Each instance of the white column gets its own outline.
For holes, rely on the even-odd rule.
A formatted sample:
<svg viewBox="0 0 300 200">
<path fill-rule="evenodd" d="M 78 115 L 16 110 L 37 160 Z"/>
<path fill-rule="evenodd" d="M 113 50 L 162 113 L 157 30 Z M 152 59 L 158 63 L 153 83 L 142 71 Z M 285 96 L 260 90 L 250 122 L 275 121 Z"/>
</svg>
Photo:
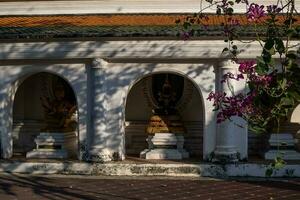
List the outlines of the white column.
<svg viewBox="0 0 300 200">
<path fill-rule="evenodd" d="M 2 120 L 1 119 L 0 126 L 0 140 L 1 157 L 7 159 L 12 157 L 13 155 L 13 139 L 12 135 L 13 117 L 12 109 L 13 105 L 13 97 L 16 87 L 10 83 L 11 84 L 3 84 L 2 82 L 1 86 L 0 95 L 0 116 Z"/>
<path fill-rule="evenodd" d="M 106 100 L 106 91 L 105 74 L 105 70 L 107 62 L 102 59 L 96 59 L 93 60 L 89 74 L 90 75 L 89 86 L 89 101 L 88 99 L 90 105 L 88 107 L 90 124 L 89 133 L 88 143 L 89 151 L 89 155 L 88 159 L 94 161 L 105 161 L 109 160 L 110 154 L 109 152 L 106 152 L 106 136 L 108 135 L 106 127 L 106 118 L 105 113 L 107 112 L 106 105 L 107 101 Z"/>
<path fill-rule="evenodd" d="M 241 118 L 237 117 L 232 117 L 232 121 L 227 120 L 217 125 L 217 130 L 216 147 L 214 153 L 215 155 L 214 160 L 224 162 L 231 162 L 247 158 L 247 129 L 246 124 Z M 237 73 L 237 65 L 231 61 L 225 61 L 220 63 L 216 68 L 217 77 L 216 81 L 216 87 L 219 92 L 225 92 L 229 96 L 231 95 L 231 91 L 226 83 L 222 84 L 221 81 L 223 78 L 223 76 L 229 72 L 235 74 Z M 235 93 L 243 92 L 244 88 L 244 81 L 229 80 L 232 87 Z M 242 127 L 238 126 L 237 124 L 244 126 Z"/>
</svg>

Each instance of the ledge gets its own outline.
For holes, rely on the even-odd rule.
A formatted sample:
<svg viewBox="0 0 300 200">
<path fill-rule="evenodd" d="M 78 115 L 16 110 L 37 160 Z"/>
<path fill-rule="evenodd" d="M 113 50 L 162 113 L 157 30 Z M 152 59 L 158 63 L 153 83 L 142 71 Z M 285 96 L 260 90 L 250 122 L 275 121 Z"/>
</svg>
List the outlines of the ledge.
<svg viewBox="0 0 300 200">
<path fill-rule="evenodd" d="M 268 166 L 264 164 L 248 163 L 221 165 L 207 163 L 195 164 L 134 164 L 112 163 L 105 164 L 97 163 L 67 162 L 53 162 L 49 163 L 37 162 L 10 162 L 2 161 L 0 164 L 0 172 L 15 173 L 38 174 L 61 174 L 80 175 L 119 176 L 156 176 L 191 177 L 213 177 L 217 178 L 240 177 L 260 177 L 265 178 L 265 172 Z M 272 177 L 300 177 L 300 166 L 298 165 L 287 164 L 285 167 L 275 172 Z"/>
</svg>

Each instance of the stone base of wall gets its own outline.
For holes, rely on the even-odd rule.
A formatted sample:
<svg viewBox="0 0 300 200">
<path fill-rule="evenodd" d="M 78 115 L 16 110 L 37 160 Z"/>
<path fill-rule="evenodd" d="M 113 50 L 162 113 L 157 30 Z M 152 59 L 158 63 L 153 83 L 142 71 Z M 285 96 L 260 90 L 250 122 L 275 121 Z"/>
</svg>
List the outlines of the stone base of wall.
<svg viewBox="0 0 300 200">
<path fill-rule="evenodd" d="M 180 163 L 176 164 L 128 164 L 119 162 L 117 163 L 110 163 L 106 164 L 94 163 L 66 162 L 53 162 L 49 163 L 41 162 L 22 162 L 2 161 L 0 164 L 0 172 L 15 173 L 40 174 L 59 174 L 82 175 L 126 176 L 165 176 L 188 177 L 213 177 L 217 178 L 240 177 L 260 177 L 264 178 L 268 165 L 264 164 L 248 163 L 221 165 L 207 163 L 193 164 L 184 164 Z M 300 165 L 294 164 L 287 164 L 285 167 L 274 172 L 272 177 L 300 177 Z"/>
</svg>

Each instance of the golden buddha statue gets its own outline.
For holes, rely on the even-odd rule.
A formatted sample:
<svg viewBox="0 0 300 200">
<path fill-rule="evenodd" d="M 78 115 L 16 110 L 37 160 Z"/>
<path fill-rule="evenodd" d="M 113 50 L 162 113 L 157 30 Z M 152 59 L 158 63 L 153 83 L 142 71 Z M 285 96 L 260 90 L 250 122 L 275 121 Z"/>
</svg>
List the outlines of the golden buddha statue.
<svg viewBox="0 0 300 200">
<path fill-rule="evenodd" d="M 153 110 L 153 116 L 151 116 L 149 124 L 147 128 L 146 127 L 146 132 L 149 134 L 162 133 L 167 133 L 182 134 L 186 131 L 185 130 L 184 126 L 175 108 L 176 94 L 173 90 L 172 85 L 171 86 L 169 79 L 167 74 L 166 78 L 161 90 L 158 94 L 158 100 L 160 107 L 157 109 Z"/>
</svg>

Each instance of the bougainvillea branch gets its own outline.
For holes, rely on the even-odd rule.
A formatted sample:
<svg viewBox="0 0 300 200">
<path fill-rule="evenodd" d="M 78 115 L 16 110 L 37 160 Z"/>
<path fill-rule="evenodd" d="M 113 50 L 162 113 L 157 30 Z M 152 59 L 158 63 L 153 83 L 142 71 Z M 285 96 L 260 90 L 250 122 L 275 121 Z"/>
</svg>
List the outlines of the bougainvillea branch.
<svg viewBox="0 0 300 200">
<path fill-rule="evenodd" d="M 228 45 L 221 51 L 228 56 L 239 66 L 237 74 L 227 73 L 222 77 L 221 84 L 226 84 L 230 92 L 227 93 L 215 91 L 210 93 L 207 99 L 213 102 L 214 109 L 217 113 L 217 124 L 229 120 L 233 122 L 232 117 L 240 117 L 247 121 L 249 130 L 255 133 L 270 133 L 275 132 L 279 133 L 281 122 L 285 121 L 290 113 L 300 102 L 300 69 L 299 65 L 300 55 L 300 50 L 299 43 L 291 46 L 290 41 L 296 37 L 299 39 L 300 27 L 295 26 L 296 19 L 293 17 L 297 12 L 295 9 L 295 0 L 278 0 L 276 5 L 261 5 L 245 0 L 206 0 L 211 6 L 215 6 L 217 15 L 222 16 L 224 20 L 220 25 L 223 29 L 224 42 Z M 207 28 L 205 21 L 210 20 L 205 14 L 205 10 L 201 11 L 183 22 L 183 27 L 182 36 L 185 40 L 191 38 L 195 35 L 194 27 L 198 25 Z M 242 60 L 238 59 L 240 51 L 235 43 L 236 40 L 243 42 L 258 42 L 262 48 L 261 55 L 252 60 Z M 242 40 L 240 29 L 242 23 L 233 15 L 235 4 L 244 4 L 246 8 L 245 15 L 248 22 L 247 27 L 253 27 L 251 31 L 255 34 L 255 39 L 251 38 L 246 41 Z M 282 167 L 285 163 L 279 152 L 274 163 L 271 163 L 266 171 L 266 176 L 271 176 L 275 169 Z M 234 93 L 231 83 L 235 81 L 245 83 L 246 87 L 246 92 Z M 178 24 L 182 23 L 179 19 Z"/>
<path fill-rule="evenodd" d="M 217 15 L 224 17 L 224 22 L 219 26 L 223 27 L 224 41 L 229 45 L 222 51 L 230 55 L 232 60 L 239 65 L 238 74 L 226 73 L 220 83 L 229 85 L 231 81 L 241 81 L 246 82 L 247 92 L 235 94 L 232 90 L 230 94 L 215 92 L 210 93 L 207 99 L 213 102 L 213 106 L 217 112 L 217 123 L 221 123 L 235 116 L 244 118 L 248 123 L 250 128 L 253 132 L 260 133 L 269 132 L 279 121 L 283 121 L 292 110 L 300 101 L 300 69 L 298 65 L 299 55 L 299 51 L 292 50 L 289 43 L 299 28 L 294 26 L 295 21 L 294 17 L 295 9 L 295 4 L 294 0 L 290 0 L 282 2 L 278 1 L 277 5 L 261 5 L 247 1 L 237 0 L 233 1 L 227 0 L 206 0 L 211 6 L 215 6 Z M 248 27 L 252 25 L 256 38 L 254 41 L 261 43 L 263 53 L 254 60 L 239 60 L 238 55 L 240 51 L 233 41 L 237 40 L 241 41 L 239 29 L 240 27 L 240 21 L 233 16 L 235 4 L 244 4 L 246 8 L 245 15 L 249 23 Z M 202 19 L 201 23 L 195 19 L 200 16 L 203 19 L 208 19 L 203 10 L 196 15 L 190 17 L 184 23 L 184 30 L 182 33 L 183 39 L 188 39 L 194 36 L 193 27 L 196 25 L 205 26 Z M 284 22 L 278 18 L 284 16 Z M 279 59 L 275 58 L 276 55 Z"/>
</svg>

